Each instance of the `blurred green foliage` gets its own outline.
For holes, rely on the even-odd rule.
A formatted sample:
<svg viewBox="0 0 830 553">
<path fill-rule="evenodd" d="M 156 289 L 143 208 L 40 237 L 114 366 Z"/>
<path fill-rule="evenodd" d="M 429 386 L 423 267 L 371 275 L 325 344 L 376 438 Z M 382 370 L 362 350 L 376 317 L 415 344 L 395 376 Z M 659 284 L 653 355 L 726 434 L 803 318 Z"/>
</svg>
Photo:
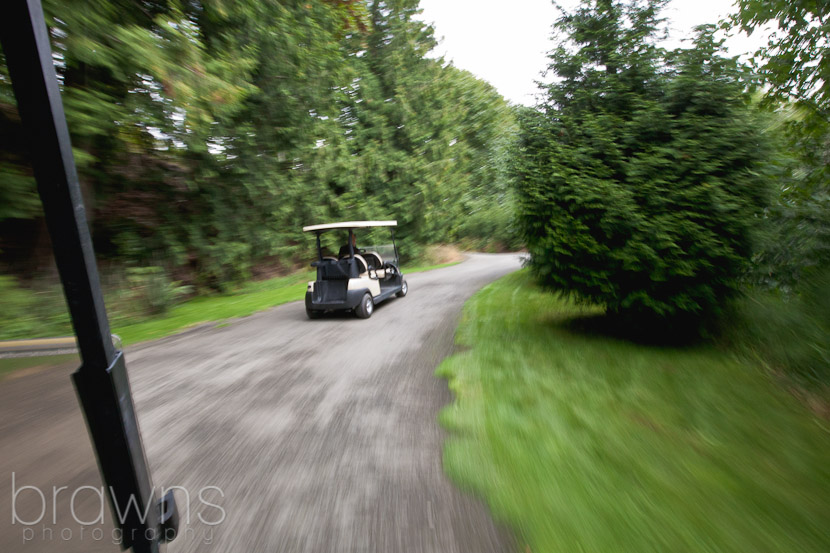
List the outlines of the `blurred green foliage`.
<svg viewBox="0 0 830 553">
<path fill-rule="evenodd" d="M 830 49 L 830 5 L 826 2 L 805 2 L 738 0 L 734 14 L 721 27 L 751 33 L 761 30 L 770 34 L 768 40 L 754 55 L 751 61 L 762 89 L 763 105 L 770 110 L 773 130 L 780 136 L 778 163 L 784 170 L 776 181 L 780 193 L 778 199 L 766 216 L 766 237 L 756 259 L 757 270 L 753 275 L 754 282 L 789 293 L 799 293 L 800 283 L 805 279 L 814 285 L 813 274 L 830 266 L 830 82 L 827 77 L 830 65 L 827 54 Z"/>
<path fill-rule="evenodd" d="M 164 313 L 175 304 L 177 300 L 191 292 L 192 287 L 179 285 L 180 283 L 171 281 L 162 267 L 150 266 L 148 267 L 133 267 L 126 270 L 126 281 L 136 304 L 146 306 L 146 315 L 158 315 Z"/>
<path fill-rule="evenodd" d="M 766 212 L 761 229 L 759 244 L 747 279 L 751 285 L 757 285 L 789 295 L 798 295 L 804 287 L 812 287 L 814 276 L 830 267 L 830 196 L 817 194 L 800 201 L 790 202 L 783 198 L 775 202 Z"/>
<path fill-rule="evenodd" d="M 732 348 L 742 351 L 777 374 L 794 377 L 799 384 L 812 388 L 830 385 L 830 288 L 830 271 L 812 273 L 800 283 L 798 294 L 790 294 L 777 290 L 755 288 L 731 306 L 729 314 L 722 323 L 721 335 Z"/>
<path fill-rule="evenodd" d="M 736 5 L 737 11 L 722 25 L 727 28 L 738 28 L 749 35 L 762 28 L 766 28 L 769 36 L 765 44 L 756 51 L 752 60 L 755 70 L 766 85 L 765 92 L 766 98 L 772 102 L 792 102 L 805 111 L 806 116 L 802 123 L 806 127 L 817 125 L 826 126 L 830 121 L 830 83 L 827 76 L 830 71 L 830 60 L 826 57 L 830 49 L 830 5 L 824 1 L 812 1 L 794 2 L 786 0 L 737 0 Z"/>
<path fill-rule="evenodd" d="M 0 274 L 0 313 L 2 313 L 2 327 L 0 327 L 0 339 L 64 336 L 72 333 L 68 314 L 60 288 L 53 286 L 34 289 L 21 286 L 15 277 Z"/>
<path fill-rule="evenodd" d="M 662 23 L 659 13 L 663 0 L 643 2 L 585 1 L 572 13 L 563 15 L 554 26 L 561 35 L 560 45 L 551 53 L 551 69 L 560 79 L 547 88 L 547 99 L 538 110 L 526 110 L 521 118 L 522 134 L 517 160 L 520 220 L 535 272 L 545 284 L 606 307 L 611 312 L 641 321 L 695 320 L 719 312 L 724 301 L 736 292 L 753 251 L 753 232 L 769 200 L 770 180 L 765 163 L 771 148 L 744 94 L 744 73 L 735 60 L 721 57 L 713 26 L 700 27 L 693 47 L 668 53 L 655 45 Z"/>
<path fill-rule="evenodd" d="M 335 220 L 397 218 L 402 255 L 414 259 L 422 244 L 449 242 L 483 231 L 516 241 L 509 228 L 510 190 L 502 163 L 516 119 L 505 101 L 490 85 L 443 61 L 424 57 L 435 44 L 432 28 L 418 19 L 418 0 L 363 1 L 155 0 L 138 3 L 115 0 L 44 1 L 58 75 L 96 249 L 104 260 L 130 265 L 164 265 L 178 280 L 219 291 L 250 276 L 255 265 L 267 262 L 286 267 L 311 257 L 314 239 L 301 233 L 301 226 Z M 40 218 L 26 164 L 10 83 L 0 62 L 0 133 L 7 142 L 0 164 L 0 215 L 4 252 L 28 276 L 49 262 L 24 262 L 48 250 L 18 239 L 29 220 Z M 495 211 L 505 227 L 461 226 L 469 214 Z"/>
</svg>

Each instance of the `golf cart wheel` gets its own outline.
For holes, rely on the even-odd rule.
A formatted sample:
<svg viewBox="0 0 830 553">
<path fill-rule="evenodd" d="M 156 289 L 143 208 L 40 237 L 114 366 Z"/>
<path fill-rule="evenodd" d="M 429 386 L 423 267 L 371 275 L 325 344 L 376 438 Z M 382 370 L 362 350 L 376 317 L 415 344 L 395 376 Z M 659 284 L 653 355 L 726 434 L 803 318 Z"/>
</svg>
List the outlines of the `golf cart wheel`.
<svg viewBox="0 0 830 553">
<path fill-rule="evenodd" d="M 405 297 L 408 291 L 408 285 L 407 283 L 404 279 L 401 286 L 401 290 L 396 293 L 397 298 L 398 297 Z"/>
<path fill-rule="evenodd" d="M 306 308 L 306 312 L 309 319 L 317 319 L 321 318 L 323 314 L 322 311 L 313 310 L 308 308 Z"/>
<path fill-rule="evenodd" d="M 357 317 L 365 319 L 370 318 L 374 310 L 374 302 L 372 296 L 367 292 L 363 297 L 357 307 L 355 307 L 354 311 Z"/>
</svg>

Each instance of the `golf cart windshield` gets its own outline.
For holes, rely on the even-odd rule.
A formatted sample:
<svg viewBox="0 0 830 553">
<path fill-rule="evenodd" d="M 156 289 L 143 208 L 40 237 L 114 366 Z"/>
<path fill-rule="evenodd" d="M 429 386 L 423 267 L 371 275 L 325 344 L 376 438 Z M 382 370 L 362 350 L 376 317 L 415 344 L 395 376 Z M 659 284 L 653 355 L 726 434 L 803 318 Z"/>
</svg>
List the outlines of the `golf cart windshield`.
<svg viewBox="0 0 830 553">
<path fill-rule="evenodd" d="M 391 262 L 397 264 L 397 257 L 394 244 L 388 243 L 389 244 L 373 245 L 359 245 L 362 250 L 378 254 L 384 262 Z"/>
<path fill-rule="evenodd" d="M 375 227 L 371 228 L 360 228 L 352 230 L 356 237 L 357 247 L 363 252 L 369 252 L 377 254 L 381 258 L 383 262 L 389 262 L 397 265 L 397 254 L 394 243 L 391 229 L 382 227 Z"/>
</svg>

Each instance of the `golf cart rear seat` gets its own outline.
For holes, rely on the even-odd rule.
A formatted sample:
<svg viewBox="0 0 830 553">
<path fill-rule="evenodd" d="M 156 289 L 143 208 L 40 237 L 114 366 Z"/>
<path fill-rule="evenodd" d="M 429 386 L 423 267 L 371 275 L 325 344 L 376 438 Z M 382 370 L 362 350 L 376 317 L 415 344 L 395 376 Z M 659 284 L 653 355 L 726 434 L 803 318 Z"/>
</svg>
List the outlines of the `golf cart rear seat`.
<svg viewBox="0 0 830 553">
<path fill-rule="evenodd" d="M 368 269 L 368 265 L 365 259 L 359 255 L 355 255 L 355 259 L 345 258 L 338 260 L 332 258 L 328 258 L 312 263 L 312 266 L 317 268 L 317 280 L 347 280 L 364 276 Z"/>
<path fill-rule="evenodd" d="M 311 264 L 317 268 L 317 280 L 347 280 L 356 277 L 357 275 L 352 276 L 352 266 L 347 258 L 339 261 L 331 259 L 324 259 Z"/>
</svg>

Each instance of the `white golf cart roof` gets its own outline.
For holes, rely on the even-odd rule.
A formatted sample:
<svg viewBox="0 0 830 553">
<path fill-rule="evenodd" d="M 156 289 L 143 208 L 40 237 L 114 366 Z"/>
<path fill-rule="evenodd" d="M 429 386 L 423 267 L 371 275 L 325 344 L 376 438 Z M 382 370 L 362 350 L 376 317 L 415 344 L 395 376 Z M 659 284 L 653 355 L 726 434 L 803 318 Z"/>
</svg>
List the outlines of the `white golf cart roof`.
<svg viewBox="0 0 830 553">
<path fill-rule="evenodd" d="M 391 220 L 389 221 L 352 221 L 315 225 L 307 226 L 303 227 L 303 232 L 321 231 L 333 229 L 347 229 L 377 227 L 392 227 L 397 226 L 397 220 Z"/>
</svg>

